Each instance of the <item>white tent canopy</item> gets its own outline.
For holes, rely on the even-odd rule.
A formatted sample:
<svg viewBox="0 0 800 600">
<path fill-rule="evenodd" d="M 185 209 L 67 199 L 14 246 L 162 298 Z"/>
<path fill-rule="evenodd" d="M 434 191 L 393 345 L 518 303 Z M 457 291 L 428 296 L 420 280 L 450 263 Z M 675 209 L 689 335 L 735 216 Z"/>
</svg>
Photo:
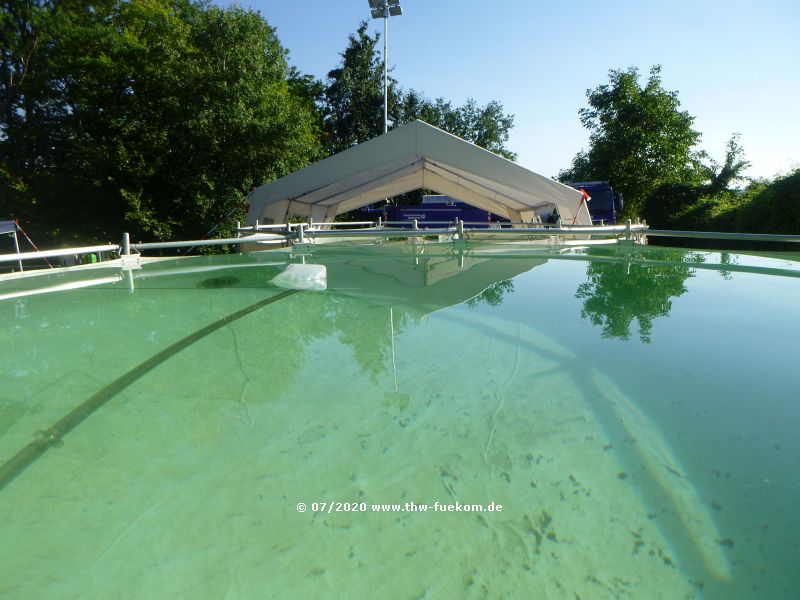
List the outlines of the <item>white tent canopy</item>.
<svg viewBox="0 0 800 600">
<path fill-rule="evenodd" d="M 318 222 L 332 221 L 335 216 L 380 200 L 421 188 L 432 190 L 514 221 L 531 221 L 535 215 L 557 207 L 564 222 L 591 226 L 591 219 L 581 192 L 537 174 L 471 143 L 418 120 L 388 132 L 258 188 L 251 195 L 246 224 L 253 225 L 257 219 L 262 224 L 285 223 L 290 216 L 309 217 Z"/>
</svg>

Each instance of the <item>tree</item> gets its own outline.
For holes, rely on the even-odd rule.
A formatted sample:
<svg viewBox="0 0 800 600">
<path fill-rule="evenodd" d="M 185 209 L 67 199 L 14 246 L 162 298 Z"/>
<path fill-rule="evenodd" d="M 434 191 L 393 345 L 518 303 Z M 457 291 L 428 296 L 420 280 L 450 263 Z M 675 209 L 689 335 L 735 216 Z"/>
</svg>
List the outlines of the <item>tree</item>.
<svg viewBox="0 0 800 600">
<path fill-rule="evenodd" d="M 638 213 L 652 192 L 661 185 L 697 183 L 703 179 L 704 172 L 700 162 L 704 155 L 694 149 L 702 134 L 692 129 L 694 118 L 685 111 L 681 111 L 677 92 L 663 90 L 660 76 L 661 66 L 653 66 L 646 85 L 640 86 L 638 69 L 631 67 L 625 71 L 613 70 L 609 72 L 609 83 L 587 91 L 588 107 L 580 110 L 581 123 L 591 131 L 589 149 L 578 153 L 569 169 L 561 172 L 558 177 L 560 181 L 594 180 L 606 180 L 626 197 L 626 214 L 634 215 Z"/>
<path fill-rule="evenodd" d="M 342 59 L 340 65 L 329 72 L 323 98 L 323 110 L 327 136 L 326 146 L 329 153 L 340 152 L 383 133 L 384 96 L 383 85 L 383 64 L 377 53 L 377 45 L 381 35 L 376 33 L 374 38 L 367 34 L 368 22 L 362 20 L 355 34 L 349 35 L 347 47 L 341 55 Z M 389 97 L 389 110 L 393 115 L 397 102 L 396 81 L 390 78 Z"/>
<path fill-rule="evenodd" d="M 148 187 L 143 190 L 159 205 L 158 214 L 175 224 L 191 222 L 193 212 L 204 230 L 241 206 L 250 188 L 298 169 L 320 156 L 318 119 L 307 97 L 298 96 L 302 89 L 287 66 L 286 55 L 273 30 L 258 14 L 236 7 L 222 9 L 212 6 L 196 12 L 191 26 L 190 51 L 181 62 L 184 85 L 174 104 L 184 115 L 183 119 L 163 124 L 171 131 L 170 146 L 158 178 L 152 181 L 158 188 Z M 186 199 L 186 204 L 162 203 L 171 197 Z M 184 227 L 183 232 L 168 232 L 166 236 L 194 234 Z"/>
<path fill-rule="evenodd" d="M 65 115 L 64 101 L 59 102 L 58 85 L 48 77 L 53 60 L 54 14 L 57 10 L 52 3 L 43 1 L 24 2 L 16 0 L 5 0 L 0 5 L 0 214 L 4 218 L 8 216 L 27 216 L 36 210 L 36 196 L 30 185 L 39 181 L 26 178 L 24 172 L 51 168 L 53 160 L 48 155 L 50 133 Z"/>
<path fill-rule="evenodd" d="M 342 60 L 339 66 L 329 72 L 323 99 L 323 110 L 328 138 L 327 148 L 332 153 L 339 152 L 383 133 L 383 64 L 378 52 L 379 33 L 372 37 L 367 34 L 368 22 L 362 21 L 355 34 L 349 36 L 347 49 L 341 54 Z M 469 99 L 463 106 L 457 107 L 442 98 L 432 101 L 416 90 L 403 91 L 396 80 L 390 78 L 388 105 L 391 128 L 419 119 L 512 160 L 517 156 L 506 147 L 514 117 L 504 113 L 501 102 L 492 101 L 480 107 L 475 100 Z"/>
<path fill-rule="evenodd" d="M 744 158 L 744 151 L 739 142 L 740 138 L 740 134 L 734 133 L 726 145 L 726 153 L 725 162 L 721 165 L 712 160 L 709 170 L 710 183 L 708 187 L 708 192 L 713 195 L 723 191 L 730 191 L 733 183 L 745 181 L 747 179 L 742 176 L 742 172 L 750 166 L 750 162 Z"/>
<path fill-rule="evenodd" d="M 481 108 L 474 99 L 468 99 L 463 106 L 453 107 L 452 103 L 441 98 L 432 101 L 413 89 L 401 95 L 397 111 L 397 119 L 399 123 L 405 123 L 420 119 L 510 160 L 516 160 L 517 155 L 509 150 L 506 146 L 515 116 L 504 113 L 502 104 L 497 101 L 491 101 Z"/>
<path fill-rule="evenodd" d="M 747 195 L 747 201 L 737 213 L 736 220 L 739 231 L 762 233 L 772 233 L 800 235 L 800 168 L 790 174 L 780 177 L 769 183 L 755 182 L 752 186 L 752 192 Z M 791 250 L 796 250 L 797 244 L 786 244 L 794 246 Z"/>
<path fill-rule="evenodd" d="M 12 43 L 3 45 L 0 102 L 3 108 L 0 130 L 0 185 L 15 191 L 10 213 L 36 221 L 32 228 L 63 239 L 62 227 L 79 239 L 116 239 L 123 227 L 139 238 L 196 237 L 240 209 L 249 188 L 299 168 L 320 155 L 320 124 L 313 105 L 303 93 L 299 78 L 286 65 L 286 54 L 270 26 L 258 14 L 236 7 L 224 9 L 191 0 L 108 0 L 93 2 L 5 1 L 0 26 Z"/>
<path fill-rule="evenodd" d="M 739 142 L 739 134 L 734 134 L 727 143 L 725 160 L 722 166 L 711 158 L 709 166 L 703 166 L 705 180 L 686 183 L 671 183 L 663 184 L 651 192 L 641 209 L 641 215 L 652 225 L 658 228 L 711 231 L 730 231 L 736 228 L 735 220 L 737 211 L 746 201 L 746 193 L 732 186 L 737 182 L 748 181 L 741 173 L 750 165 L 744 158 L 744 151 Z M 659 242 L 671 246 L 674 242 L 669 240 Z M 695 246 L 703 243 L 694 241 Z"/>
</svg>

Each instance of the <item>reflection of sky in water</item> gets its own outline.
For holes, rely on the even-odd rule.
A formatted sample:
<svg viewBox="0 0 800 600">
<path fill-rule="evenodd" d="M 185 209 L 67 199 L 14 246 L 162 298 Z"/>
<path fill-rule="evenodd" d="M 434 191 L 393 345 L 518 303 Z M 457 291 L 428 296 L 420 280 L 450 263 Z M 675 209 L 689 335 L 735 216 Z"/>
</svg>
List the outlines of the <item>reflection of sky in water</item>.
<svg viewBox="0 0 800 600">
<path fill-rule="evenodd" d="M 485 247 L 461 256 L 438 256 L 433 245 L 415 258 L 375 248 L 376 260 L 350 250 L 314 249 L 307 261 L 327 264 L 328 292 L 297 294 L 230 324 L 167 359 L 84 422 L 0 494 L 24 504 L 42 493 L 62 502 L 47 480 L 74 477 L 103 497 L 109 481 L 91 479 L 94 444 L 143 477 L 139 483 L 118 479 L 116 486 L 138 485 L 161 500 L 145 509 L 124 506 L 115 542 L 100 532 L 85 541 L 107 549 L 92 558 L 100 565 L 134 532 L 146 537 L 148 519 L 161 528 L 169 522 L 163 479 L 155 478 L 128 444 L 146 456 L 161 455 L 178 480 L 203 495 L 235 457 L 249 457 L 236 467 L 245 495 L 254 473 L 274 462 L 289 474 L 300 469 L 312 482 L 296 484 L 295 496 L 312 485 L 344 494 L 356 486 L 383 502 L 409 485 L 427 494 L 510 495 L 507 520 L 472 529 L 474 521 L 460 522 L 462 542 L 442 547 L 457 557 L 466 539 L 492 548 L 523 573 L 526 562 L 497 540 L 525 549 L 534 559 L 551 513 L 566 537 L 570 523 L 585 528 L 583 541 L 552 548 L 592 572 L 576 572 L 573 590 L 608 598 L 613 582 L 593 554 L 611 527 L 622 541 L 637 531 L 646 536 L 662 571 L 640 571 L 637 578 L 683 576 L 689 593 L 745 599 L 754 585 L 762 598 L 777 598 L 799 584 L 792 570 L 800 528 L 795 511 L 800 495 L 796 359 L 798 279 L 736 271 L 756 267 L 797 271 L 797 263 L 736 255 L 728 272 L 718 270 L 720 255 L 646 249 L 613 253 L 597 249 L 594 263 L 580 255 L 489 258 Z M 182 338 L 276 292 L 268 282 L 283 268 L 260 256 L 156 262 L 138 273 L 132 295 L 123 281 L 95 288 L 0 302 L 3 401 L 0 407 L 0 457 L 5 459 L 100 388 Z M 580 506 L 559 501 L 576 479 L 599 477 L 586 500 L 596 516 L 585 521 Z M 315 534 L 284 513 L 276 526 L 287 549 L 293 526 L 309 544 Z M 37 526 L 14 520 L 0 526 L 35 543 Z M 618 500 L 631 512 L 615 521 L 604 511 L 604 501 L 635 490 Z M 107 523 L 111 514 L 65 482 L 74 501 L 87 503 Z M 514 594 L 532 582 L 505 577 L 504 590 Z M 534 489 L 525 468 L 551 468 Z M 630 563 L 635 536 L 619 549 L 619 565 Z M 30 280 L 0 283 L 0 294 L 34 285 Z M 59 284 L 90 275 L 86 272 L 47 278 Z M 485 576 L 496 584 L 503 578 L 500 562 Z M 354 521 L 349 527 L 369 533 L 376 522 Z M 386 534 L 415 545 L 385 522 Z M 538 565 L 547 578 L 565 567 Z M 704 269 L 668 262 L 704 260 Z M 601 465 L 613 459 L 608 484 Z M 281 580 L 285 584 L 301 573 L 287 570 Z M 583 463 L 597 466 L 597 474 L 583 473 Z M 36 582 L 36 564 L 23 571 Z M 152 427 L 135 426 L 145 414 Z"/>
</svg>

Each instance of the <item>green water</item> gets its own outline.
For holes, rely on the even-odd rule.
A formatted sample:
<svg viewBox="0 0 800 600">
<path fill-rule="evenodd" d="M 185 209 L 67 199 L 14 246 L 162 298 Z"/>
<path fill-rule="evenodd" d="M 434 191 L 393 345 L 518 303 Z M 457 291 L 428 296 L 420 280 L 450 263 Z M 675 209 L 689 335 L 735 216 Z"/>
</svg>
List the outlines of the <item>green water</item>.
<svg viewBox="0 0 800 600">
<path fill-rule="evenodd" d="M 557 254 L 521 248 L 472 247 L 460 252 L 432 245 L 423 247 L 316 248 L 306 257 L 277 253 L 148 262 L 129 279 L 118 269 L 88 269 L 33 278 L 0 278 L 0 296 L 93 279 L 114 278 L 96 287 L 0 299 L 0 597 L 17 598 L 652 598 L 793 598 L 800 587 L 795 561 L 800 554 L 800 459 L 797 354 L 800 262 L 782 258 L 639 248 Z M 290 261 L 326 265 L 328 291 L 287 293 L 269 283 Z M 435 504 L 502 505 L 501 512 L 434 511 Z M 28 461 L 14 461 L 32 447 Z"/>
</svg>

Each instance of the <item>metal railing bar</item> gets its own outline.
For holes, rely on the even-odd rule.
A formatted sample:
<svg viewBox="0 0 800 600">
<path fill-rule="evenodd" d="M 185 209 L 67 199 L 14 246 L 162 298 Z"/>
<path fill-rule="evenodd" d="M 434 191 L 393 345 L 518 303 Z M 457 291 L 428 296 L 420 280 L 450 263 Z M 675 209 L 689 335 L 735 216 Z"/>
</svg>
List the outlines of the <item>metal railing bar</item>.
<svg viewBox="0 0 800 600">
<path fill-rule="evenodd" d="M 420 226 L 428 224 L 435 225 L 454 225 L 456 221 L 449 221 L 441 220 L 443 221 L 429 220 L 417 220 L 418 225 Z M 382 222 L 388 225 L 413 225 L 413 221 L 384 221 Z"/>
<path fill-rule="evenodd" d="M 463 232 L 480 238 L 484 236 L 496 237 L 578 235 L 586 235 L 598 237 L 612 237 L 618 235 L 687 238 L 718 240 L 780 242 L 800 243 L 800 235 L 666 230 L 654 230 L 643 224 L 606 226 L 555 226 L 480 228 L 464 227 Z M 276 225 L 259 225 L 257 231 L 263 228 L 290 230 L 283 233 L 258 233 L 241 237 L 206 240 L 136 243 L 130 245 L 130 249 L 137 250 L 180 248 L 197 246 L 234 245 L 246 243 L 266 243 L 279 244 L 298 238 L 291 230 L 305 224 L 280 224 Z M 321 230 L 305 228 L 304 235 L 310 238 L 323 237 L 417 237 L 437 235 L 451 235 L 459 232 L 457 227 L 420 228 L 417 221 L 418 228 L 372 227 L 365 229 L 331 229 Z M 121 253 L 121 246 L 114 244 L 106 244 L 44 251 L 22 252 L 0 255 L 0 263 L 107 252 Z M 329 226 L 374 224 L 370 222 L 338 222 L 315 224 Z M 383 222 L 389 224 L 413 225 L 413 221 Z M 244 227 L 238 231 L 253 231 L 255 227 Z"/>
<path fill-rule="evenodd" d="M 315 221 L 309 224 L 314 227 L 319 226 L 342 226 L 355 225 L 372 226 L 376 226 L 378 222 L 368 221 L 358 221 L 350 222 L 346 221 L 334 222 L 317 222 Z"/>
<path fill-rule="evenodd" d="M 239 227 L 235 230 L 241 232 L 252 231 L 256 231 L 276 229 L 281 229 L 285 230 L 290 227 L 294 224 L 260 224 L 256 227 L 255 225 Z"/>
<path fill-rule="evenodd" d="M 44 258 L 49 258 L 82 254 L 88 254 L 98 252 L 119 252 L 120 248 L 119 245 L 101 245 L 97 246 L 90 246 L 44 251 L 24 252 L 0 255 L 0 262 L 10 262 L 14 261 Z"/>
<path fill-rule="evenodd" d="M 201 240 L 166 242 L 131 243 L 130 248 L 136 250 L 178 248 L 196 246 L 204 246 L 223 245 L 247 243 L 262 243 L 266 242 L 271 243 L 282 243 L 287 240 L 287 236 L 279 234 L 258 234 L 244 237 L 213 239 L 215 240 Z"/>
<path fill-rule="evenodd" d="M 642 233 L 649 236 L 694 238 L 703 239 L 715 239 L 728 240 L 751 241 L 790 242 L 800 242 L 800 235 L 778 234 L 735 233 L 727 232 L 712 232 L 690 231 L 664 230 L 658 230 L 648 229 Z"/>
<path fill-rule="evenodd" d="M 452 234 L 456 232 L 456 228 L 418 229 L 390 229 L 370 230 L 306 230 L 304 233 L 306 237 L 314 238 L 315 237 L 418 237 L 438 235 Z"/>
<path fill-rule="evenodd" d="M 0 301 L 50 293 L 60 292 L 108 284 L 113 284 L 122 280 L 122 275 L 117 275 L 89 280 L 76 281 L 57 285 L 43 288 L 23 290 L 0 294 Z"/>
<path fill-rule="evenodd" d="M 506 235 L 522 234 L 541 235 L 570 235 L 577 234 L 600 235 L 613 235 L 624 234 L 629 230 L 624 226 L 563 226 L 561 227 L 525 227 L 494 229 L 481 228 L 481 229 L 465 229 L 465 231 L 479 233 L 484 233 Z M 634 233 L 638 233 L 647 234 L 646 228 L 642 226 L 634 226 L 630 229 Z"/>
</svg>

